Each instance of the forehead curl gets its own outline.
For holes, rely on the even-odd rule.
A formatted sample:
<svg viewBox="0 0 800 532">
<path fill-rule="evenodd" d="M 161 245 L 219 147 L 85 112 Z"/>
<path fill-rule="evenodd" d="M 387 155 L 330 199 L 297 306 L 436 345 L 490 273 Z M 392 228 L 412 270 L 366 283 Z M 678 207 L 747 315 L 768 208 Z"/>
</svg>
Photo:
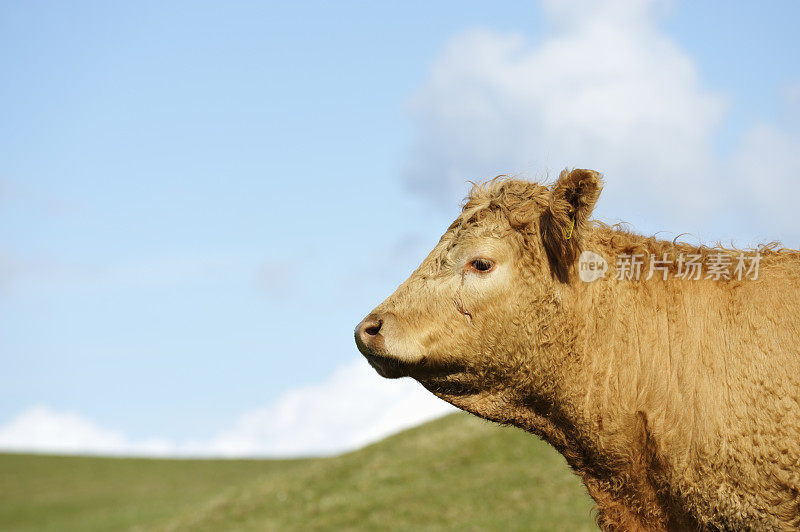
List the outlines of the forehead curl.
<svg viewBox="0 0 800 532">
<path fill-rule="evenodd" d="M 546 206 L 548 202 L 549 189 L 545 185 L 511 178 L 504 176 L 499 176 L 489 181 L 474 184 L 463 205 L 461 215 L 453 222 L 445 236 L 447 243 L 439 257 L 440 266 L 445 267 L 452 264 L 453 249 L 461 242 L 468 239 L 484 236 L 502 238 L 511 230 L 527 227 Z"/>
</svg>

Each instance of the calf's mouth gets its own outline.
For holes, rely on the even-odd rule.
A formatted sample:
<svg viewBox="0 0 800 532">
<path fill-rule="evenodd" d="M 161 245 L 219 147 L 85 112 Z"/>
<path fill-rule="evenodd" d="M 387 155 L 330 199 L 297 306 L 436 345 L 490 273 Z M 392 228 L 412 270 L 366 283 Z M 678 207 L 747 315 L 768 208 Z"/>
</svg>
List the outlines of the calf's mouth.
<svg viewBox="0 0 800 532">
<path fill-rule="evenodd" d="M 410 364 L 391 355 L 386 348 L 386 340 L 384 334 L 386 328 L 385 323 L 389 317 L 381 314 L 371 313 L 355 327 L 355 341 L 359 350 L 380 376 L 387 378 L 399 378 L 410 374 Z"/>
</svg>

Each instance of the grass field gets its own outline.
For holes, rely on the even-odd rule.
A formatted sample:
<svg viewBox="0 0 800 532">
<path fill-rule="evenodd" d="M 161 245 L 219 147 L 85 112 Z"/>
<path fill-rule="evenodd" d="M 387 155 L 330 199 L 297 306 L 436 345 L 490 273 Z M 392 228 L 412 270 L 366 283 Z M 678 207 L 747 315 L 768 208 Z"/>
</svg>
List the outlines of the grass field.
<svg viewBox="0 0 800 532">
<path fill-rule="evenodd" d="M 361 450 L 331 458 L 292 460 L 162 460 L 16 455 L 0 455 L 0 529 L 17 531 L 50 530 L 379 530 L 595 530 L 590 510 L 592 504 L 581 483 L 569 470 L 563 459 L 543 442 L 516 429 L 498 427 L 463 414 L 455 414 L 396 435 Z"/>
</svg>

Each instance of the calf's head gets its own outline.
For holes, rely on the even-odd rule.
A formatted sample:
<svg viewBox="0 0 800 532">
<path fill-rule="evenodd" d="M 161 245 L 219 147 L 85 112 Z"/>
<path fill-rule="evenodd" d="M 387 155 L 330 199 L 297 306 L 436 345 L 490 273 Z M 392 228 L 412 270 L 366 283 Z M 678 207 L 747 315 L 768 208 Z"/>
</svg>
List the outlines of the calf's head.
<svg viewBox="0 0 800 532">
<path fill-rule="evenodd" d="M 523 379 L 529 385 L 547 386 L 546 382 L 532 382 L 531 368 L 541 368 L 556 363 L 560 343 L 564 342 L 559 319 L 562 309 L 562 293 L 572 280 L 571 271 L 588 229 L 588 219 L 602 187 L 601 175 L 591 170 L 564 170 L 556 183 L 549 187 L 525 181 L 499 178 L 473 188 L 461 213 L 419 267 L 394 293 L 378 306 L 356 327 L 355 337 L 358 348 L 380 375 L 390 378 L 412 376 L 438 395 L 454 402 L 455 397 L 489 393 L 494 389 L 510 389 L 509 379 Z"/>
</svg>

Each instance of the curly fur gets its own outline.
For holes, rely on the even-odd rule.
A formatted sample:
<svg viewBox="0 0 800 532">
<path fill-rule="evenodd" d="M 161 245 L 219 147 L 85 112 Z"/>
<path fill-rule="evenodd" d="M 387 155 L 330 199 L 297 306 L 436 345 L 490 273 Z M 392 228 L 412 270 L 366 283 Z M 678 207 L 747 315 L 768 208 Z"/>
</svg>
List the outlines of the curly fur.
<svg viewBox="0 0 800 532">
<path fill-rule="evenodd" d="M 501 177 L 473 188 L 459 216 L 415 273 L 373 312 L 389 317 L 380 333 L 386 336 L 387 357 L 402 358 L 403 375 L 411 375 L 439 397 L 488 420 L 518 426 L 545 439 L 564 455 L 597 503 L 597 522 L 605 530 L 788 530 L 800 527 L 800 254 L 774 243 L 758 248 L 762 256 L 758 280 L 684 280 L 675 278 L 628 281 L 608 276 L 593 283 L 582 283 L 575 274 L 575 261 L 583 248 L 597 252 L 611 264 L 622 253 L 676 257 L 681 254 L 739 253 L 719 246 L 709 247 L 647 237 L 589 219 L 603 185 L 599 174 L 589 170 L 565 171 L 551 186 Z M 468 262 L 476 255 L 491 257 L 499 266 L 489 274 L 470 271 Z"/>
</svg>

